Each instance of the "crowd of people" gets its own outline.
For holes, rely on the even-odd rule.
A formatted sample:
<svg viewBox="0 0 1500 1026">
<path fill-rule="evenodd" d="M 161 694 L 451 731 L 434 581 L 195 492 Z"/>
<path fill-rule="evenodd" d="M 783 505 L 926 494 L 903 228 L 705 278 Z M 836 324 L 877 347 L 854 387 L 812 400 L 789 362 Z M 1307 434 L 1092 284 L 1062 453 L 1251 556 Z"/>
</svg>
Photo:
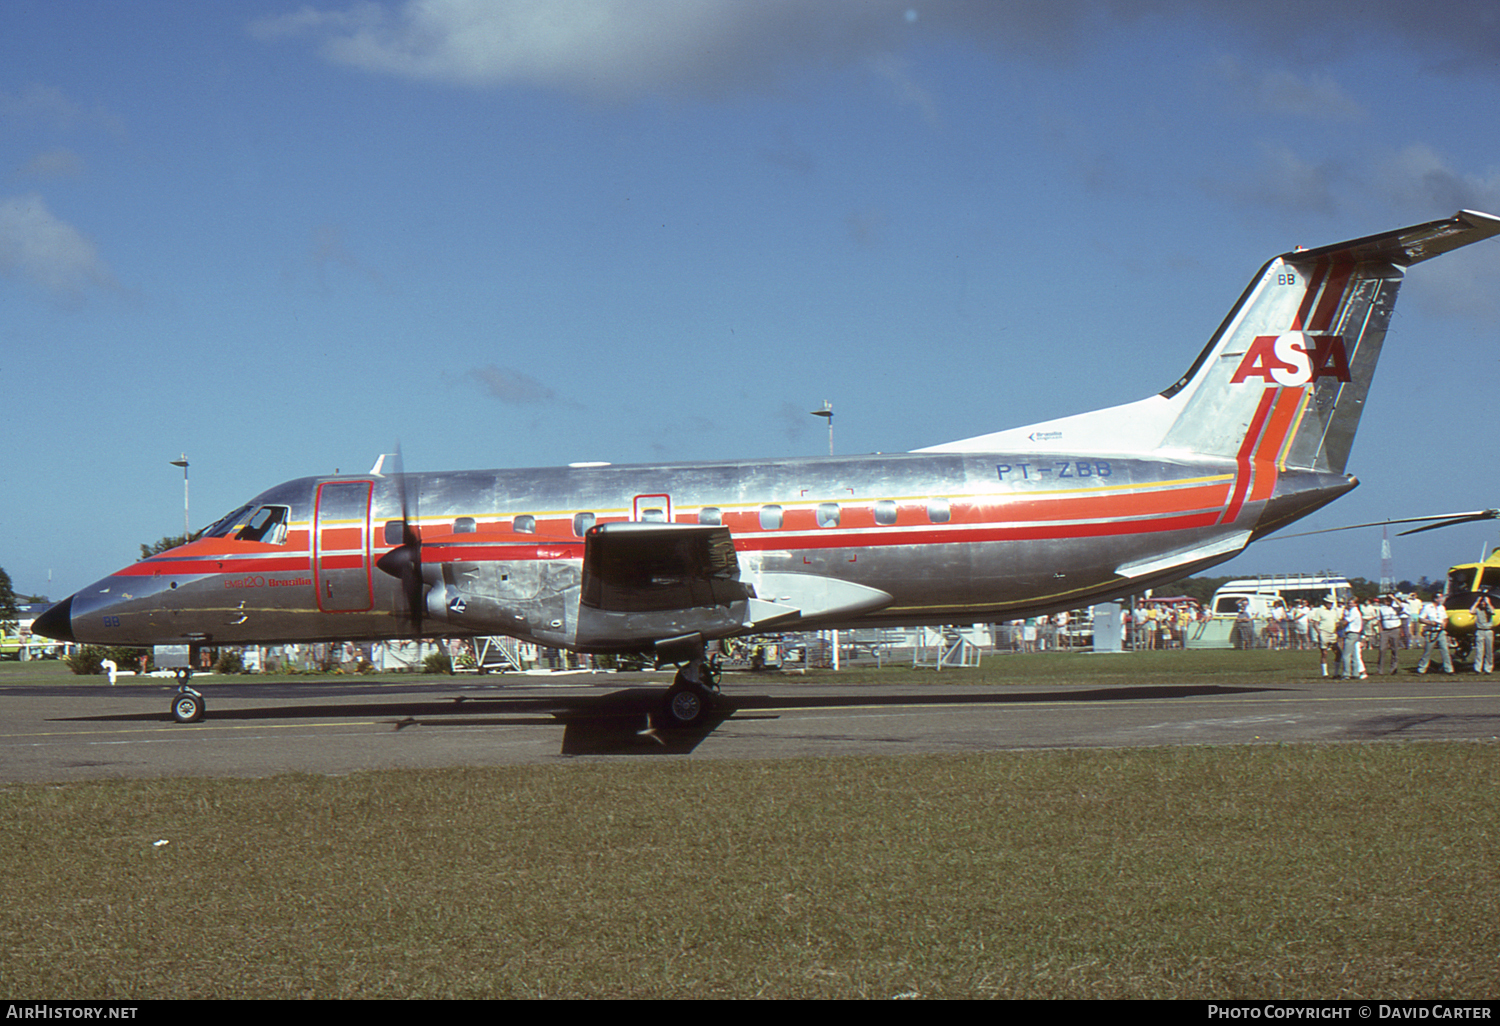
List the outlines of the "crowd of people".
<svg viewBox="0 0 1500 1026">
<path fill-rule="evenodd" d="M 1193 624 L 1206 621 L 1209 615 L 1207 610 L 1193 599 L 1169 604 L 1148 603 L 1122 611 L 1123 621 L 1122 639 L 1127 647 L 1143 650 L 1183 648 Z"/>
<path fill-rule="evenodd" d="M 1444 674 L 1455 673 L 1446 598 L 1435 592 L 1425 602 L 1413 593 L 1385 595 L 1367 600 L 1349 599 L 1341 606 L 1329 597 L 1316 605 L 1299 599 L 1289 607 L 1278 598 L 1260 633 L 1266 647 L 1318 651 L 1321 675 L 1350 679 L 1367 679 L 1366 651 L 1373 657 L 1376 674 L 1395 674 L 1398 669 L 1401 651 L 1423 647 L 1414 672 L 1422 675 L 1438 664 Z M 1495 611 L 1489 599 L 1482 594 L 1469 610 L 1474 615 L 1474 637 L 1471 647 L 1475 673 L 1493 673 Z M 1241 600 L 1236 625 L 1238 648 L 1255 647 L 1255 624 L 1246 601 Z"/>
<path fill-rule="evenodd" d="M 1210 614 L 1195 600 L 1174 600 L 1162 603 L 1144 603 L 1138 607 L 1122 609 L 1121 628 L 1122 648 L 1140 650 L 1177 649 L 1185 647 L 1194 625 L 1206 621 Z M 1092 647 L 1092 624 L 1075 613 L 1061 612 L 1053 615 L 1014 620 L 1001 625 L 996 636 L 996 647 L 1024 653 Z"/>
</svg>

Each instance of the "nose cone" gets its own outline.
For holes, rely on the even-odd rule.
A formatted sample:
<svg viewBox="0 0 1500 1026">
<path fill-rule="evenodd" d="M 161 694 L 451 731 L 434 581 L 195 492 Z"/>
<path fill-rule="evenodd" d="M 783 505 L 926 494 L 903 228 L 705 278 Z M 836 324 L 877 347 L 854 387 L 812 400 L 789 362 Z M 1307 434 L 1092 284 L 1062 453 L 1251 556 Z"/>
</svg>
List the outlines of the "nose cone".
<svg viewBox="0 0 1500 1026">
<path fill-rule="evenodd" d="M 33 633 L 60 641 L 75 642 L 71 621 L 73 597 L 70 597 L 48 609 L 32 623 Z"/>
</svg>

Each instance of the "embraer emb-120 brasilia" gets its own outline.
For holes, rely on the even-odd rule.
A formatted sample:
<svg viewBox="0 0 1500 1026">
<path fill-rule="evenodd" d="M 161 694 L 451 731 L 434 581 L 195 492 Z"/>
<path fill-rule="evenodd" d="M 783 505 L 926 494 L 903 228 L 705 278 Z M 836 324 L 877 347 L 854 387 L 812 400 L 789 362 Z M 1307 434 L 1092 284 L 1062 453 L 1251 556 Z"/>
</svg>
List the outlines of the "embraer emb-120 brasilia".
<svg viewBox="0 0 1500 1026">
<path fill-rule="evenodd" d="M 1344 469 L 1404 271 L 1410 265 L 1500 233 L 1495 216 L 1463 210 L 1454 217 L 1325 247 L 1283 253 L 1262 268 L 1185 374 L 1164 391 L 1137 402 L 898 454 L 760 461 L 406 474 L 394 471 L 292 480 L 263 492 L 180 547 L 138 562 L 74 594 L 35 621 L 34 631 L 56 639 L 111 645 L 280 643 L 501 635 L 585 653 L 645 652 L 680 668 L 658 715 L 670 726 L 695 723 L 714 699 L 704 651 L 716 639 L 789 629 L 965 623 L 1049 613 L 1133 593 L 1208 568 L 1356 487 Z M 202 716 L 202 696 L 185 688 L 172 706 L 179 720 Z"/>
</svg>

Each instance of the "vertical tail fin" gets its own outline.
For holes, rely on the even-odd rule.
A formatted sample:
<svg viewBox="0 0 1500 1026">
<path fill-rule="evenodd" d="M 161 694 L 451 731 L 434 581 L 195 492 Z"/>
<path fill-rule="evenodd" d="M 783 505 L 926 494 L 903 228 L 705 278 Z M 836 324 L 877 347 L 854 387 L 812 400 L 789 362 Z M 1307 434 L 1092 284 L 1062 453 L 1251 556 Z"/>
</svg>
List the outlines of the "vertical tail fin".
<svg viewBox="0 0 1500 1026">
<path fill-rule="evenodd" d="M 1500 218 L 1465 210 L 1453 217 L 1320 248 L 1285 253 L 1266 263 L 1184 376 L 1160 394 L 1138 402 L 937 446 L 922 451 L 1106 452 L 1112 454 L 1206 456 L 1342 475 L 1406 266 L 1500 233 Z"/>
</svg>

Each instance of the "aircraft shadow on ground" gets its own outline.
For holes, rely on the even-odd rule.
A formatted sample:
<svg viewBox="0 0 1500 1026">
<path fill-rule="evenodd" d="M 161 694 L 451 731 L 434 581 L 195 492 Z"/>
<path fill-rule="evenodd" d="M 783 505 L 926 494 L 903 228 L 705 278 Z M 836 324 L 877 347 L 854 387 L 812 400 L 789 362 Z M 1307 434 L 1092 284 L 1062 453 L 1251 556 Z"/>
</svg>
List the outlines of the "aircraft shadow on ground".
<svg viewBox="0 0 1500 1026">
<path fill-rule="evenodd" d="M 684 754 L 692 751 L 726 721 L 776 718 L 780 710 L 855 707 L 917 708 L 943 706 L 1120 701 L 1217 696 L 1288 690 L 1270 686 L 1189 685 L 1097 688 L 1062 692 L 971 690 L 892 695 L 798 695 L 730 694 L 699 724 L 691 728 L 655 729 L 651 723 L 665 693 L 662 688 L 628 688 L 600 695 L 525 697 L 457 695 L 442 699 L 343 703 L 270 703 L 248 708 L 223 708 L 215 703 L 231 696 L 212 685 L 203 688 L 209 725 L 215 722 L 241 723 L 275 720 L 365 719 L 389 723 L 393 731 L 450 726 L 565 726 L 561 754 Z M 171 722 L 171 715 L 163 709 L 134 713 L 60 718 L 52 722 Z M 255 696 L 252 688 L 233 686 L 235 700 Z"/>
</svg>

